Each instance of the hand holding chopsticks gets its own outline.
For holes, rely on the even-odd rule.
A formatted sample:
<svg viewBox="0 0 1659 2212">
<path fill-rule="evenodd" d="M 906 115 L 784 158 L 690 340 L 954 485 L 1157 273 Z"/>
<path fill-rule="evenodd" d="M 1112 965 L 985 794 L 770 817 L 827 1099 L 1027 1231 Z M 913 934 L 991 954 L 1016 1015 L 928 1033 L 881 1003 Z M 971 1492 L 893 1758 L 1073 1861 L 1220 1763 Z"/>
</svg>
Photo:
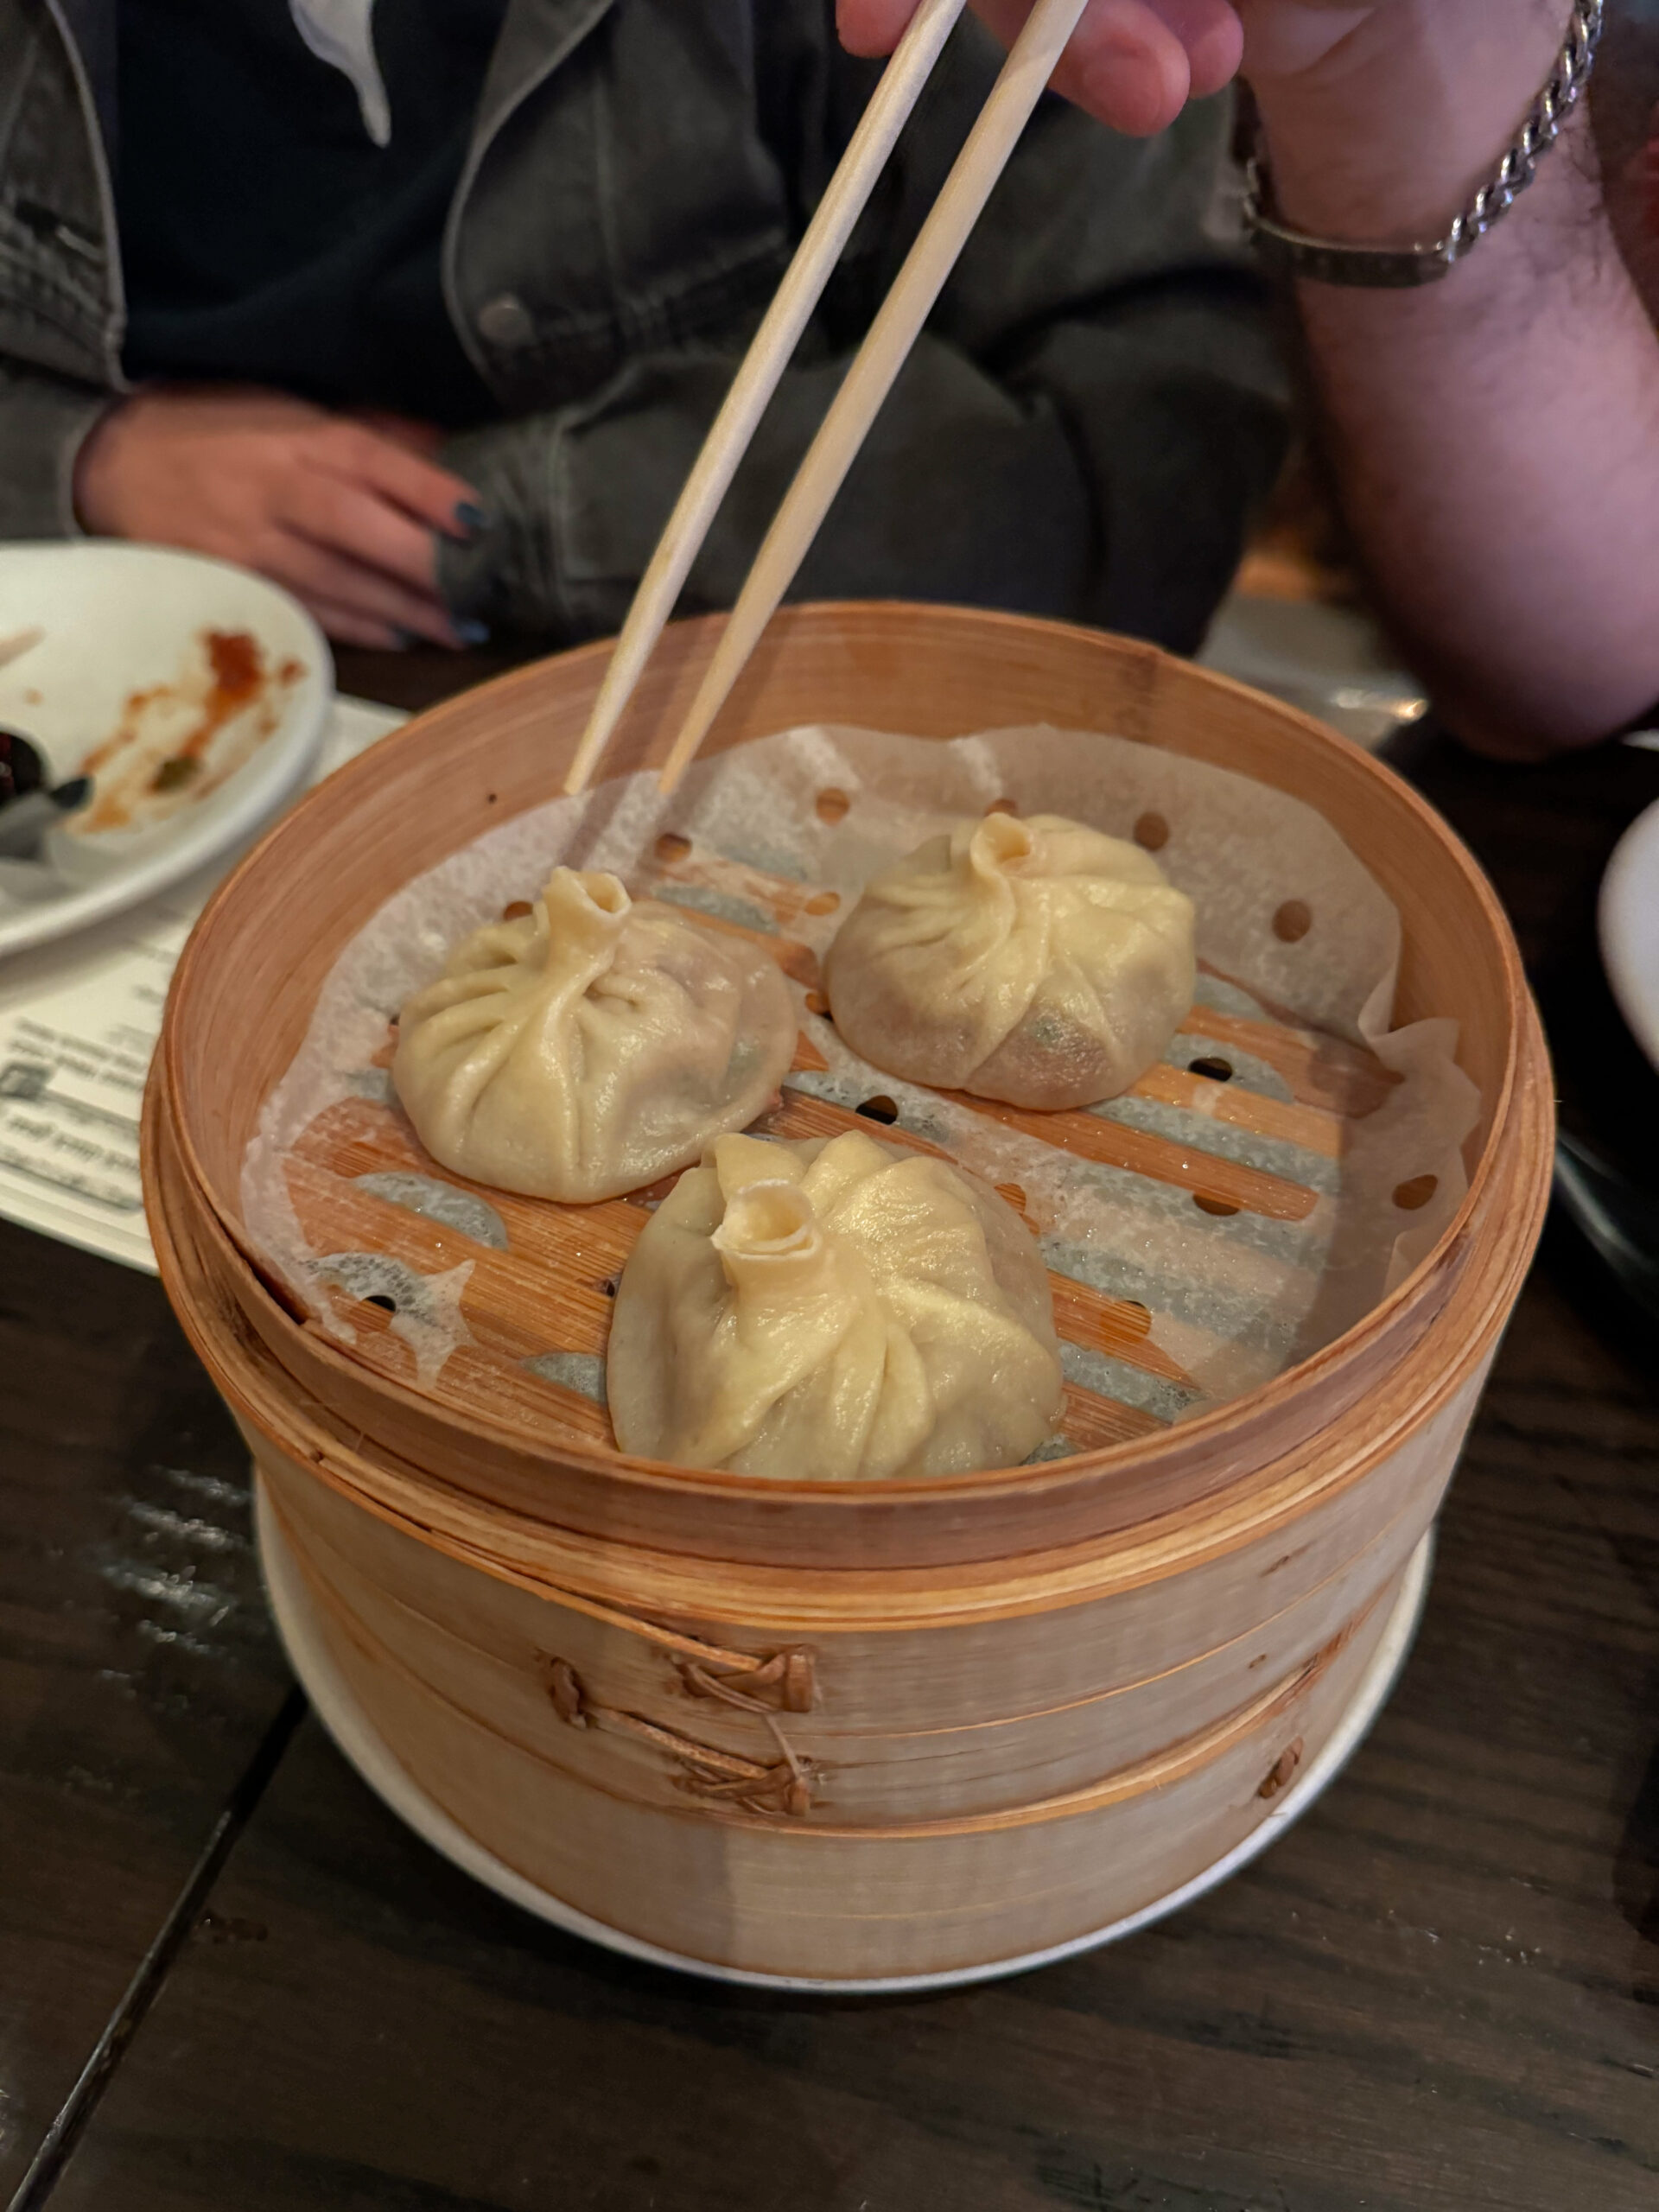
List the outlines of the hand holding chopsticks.
<svg viewBox="0 0 1659 2212">
<path fill-rule="evenodd" d="M 664 792 L 675 789 L 794 575 L 1014 147 L 1087 1 L 1039 0 L 812 444 L 767 535 L 660 779 Z M 925 0 L 880 85 L 716 421 L 639 591 L 565 786 L 572 793 L 586 788 L 791 353 L 957 15 L 963 0 Z"/>
</svg>

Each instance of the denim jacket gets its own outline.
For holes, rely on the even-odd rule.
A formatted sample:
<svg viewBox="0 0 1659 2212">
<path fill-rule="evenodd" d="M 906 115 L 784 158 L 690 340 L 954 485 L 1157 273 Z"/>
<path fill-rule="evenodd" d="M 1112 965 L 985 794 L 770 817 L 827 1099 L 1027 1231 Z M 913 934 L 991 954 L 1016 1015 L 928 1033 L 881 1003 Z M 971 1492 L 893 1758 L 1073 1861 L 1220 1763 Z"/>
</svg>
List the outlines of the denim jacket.
<svg viewBox="0 0 1659 2212">
<path fill-rule="evenodd" d="M 836 42 L 832 0 L 510 0 L 443 240 L 443 285 L 453 322 L 503 417 L 455 441 L 447 458 L 478 487 L 493 525 L 468 552 L 451 552 L 443 581 L 456 607 L 566 640 L 614 628 L 734 367 L 849 137 L 874 75 Z M 1284 438 L 1281 381 L 1262 298 L 1240 245 L 1226 101 L 1198 104 L 1160 140 L 1128 141 L 1049 99 L 1039 108 L 801 575 L 804 594 L 953 599 L 1071 615 L 1192 646 L 1234 568 L 1246 513 L 1276 472 Z M 115 0 L 0 0 L 0 537 L 72 534 L 71 476 L 79 444 L 124 379 L 122 271 L 113 198 Z M 845 257 L 687 588 L 686 607 L 727 604 L 871 314 L 887 288 L 993 79 L 1000 56 L 976 23 L 955 36 Z"/>
</svg>

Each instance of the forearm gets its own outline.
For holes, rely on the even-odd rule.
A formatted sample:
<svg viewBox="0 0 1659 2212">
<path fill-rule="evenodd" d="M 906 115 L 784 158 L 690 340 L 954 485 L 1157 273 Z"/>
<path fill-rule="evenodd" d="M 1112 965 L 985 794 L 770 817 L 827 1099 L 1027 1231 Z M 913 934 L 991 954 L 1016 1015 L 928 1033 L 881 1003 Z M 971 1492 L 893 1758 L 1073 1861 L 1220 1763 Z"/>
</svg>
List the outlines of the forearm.
<svg viewBox="0 0 1659 2212">
<path fill-rule="evenodd" d="M 1481 747 L 1522 757 L 1605 735 L 1659 697 L 1659 340 L 1613 244 L 1582 109 L 1513 210 L 1441 283 L 1388 294 L 1303 283 L 1298 299 L 1317 394 L 1349 517 L 1385 601 L 1454 727 Z M 1489 175 L 1552 65 L 1567 16 L 1561 1 L 1395 0 L 1414 21 L 1403 38 L 1391 7 L 1370 27 L 1389 41 L 1382 55 L 1356 53 L 1350 73 L 1326 71 L 1317 91 L 1268 77 L 1258 87 L 1280 207 L 1287 221 L 1318 235 L 1399 244 L 1442 234 L 1447 218 Z"/>
</svg>

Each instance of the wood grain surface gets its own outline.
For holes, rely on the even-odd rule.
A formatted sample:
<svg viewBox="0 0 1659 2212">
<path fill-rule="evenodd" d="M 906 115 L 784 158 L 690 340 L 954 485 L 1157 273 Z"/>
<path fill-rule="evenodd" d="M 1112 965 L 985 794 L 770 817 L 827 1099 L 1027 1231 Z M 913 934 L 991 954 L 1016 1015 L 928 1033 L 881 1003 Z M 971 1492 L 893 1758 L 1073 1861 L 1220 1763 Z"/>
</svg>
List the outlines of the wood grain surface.
<svg viewBox="0 0 1659 2212">
<path fill-rule="evenodd" d="M 10 2196 L 180 1894 L 227 1802 L 281 1711 L 290 1681 L 269 1629 L 249 1539 L 246 1455 L 174 1321 L 157 1282 L 0 1223 L 0 2201 Z"/>
<path fill-rule="evenodd" d="M 720 1991 L 611 1960 L 498 1904 L 404 1832 L 306 1721 L 241 1832 L 137 2030 L 113 2053 L 78 2140 L 29 2202 L 99 2212 L 1649 2212 L 1659 2183 L 1659 1360 L 1572 1243 L 1554 1237 L 1524 1294 L 1447 1508 L 1426 1622 L 1398 1694 L 1349 1771 L 1302 1825 L 1226 1890 L 1128 1945 L 1007 1984 L 924 2001 L 816 2004 Z M 0 1228 L 0 2194 L 28 2164 L 281 1708 L 285 1675 L 257 1604 L 248 1554 L 155 1515 L 244 1539 L 242 1447 L 182 1350 L 156 1286 L 23 1234 Z M 1611 749 L 1535 772 L 1494 768 L 1432 746 L 1412 772 L 1485 860 L 1514 917 L 1552 1031 L 1566 1115 L 1607 1141 L 1651 1131 L 1655 1081 L 1611 1015 L 1592 958 L 1594 883 L 1618 829 L 1659 793 L 1659 757 Z M 342 667 L 342 685 L 418 703 L 455 681 L 454 664 L 420 653 Z M 184 1591 L 213 1586 L 232 1608 L 183 1628 Z"/>
</svg>

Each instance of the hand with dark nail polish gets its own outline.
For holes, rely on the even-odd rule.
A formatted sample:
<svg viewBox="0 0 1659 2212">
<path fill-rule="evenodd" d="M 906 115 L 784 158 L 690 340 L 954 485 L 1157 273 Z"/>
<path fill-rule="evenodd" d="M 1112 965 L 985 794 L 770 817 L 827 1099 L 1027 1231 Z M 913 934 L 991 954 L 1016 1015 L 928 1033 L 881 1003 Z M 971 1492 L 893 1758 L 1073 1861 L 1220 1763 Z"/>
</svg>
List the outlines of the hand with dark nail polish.
<svg viewBox="0 0 1659 2212">
<path fill-rule="evenodd" d="M 101 416 L 80 448 L 73 476 L 77 516 L 90 533 L 180 545 L 253 567 L 296 594 L 335 641 L 401 651 L 416 638 L 454 648 L 457 639 L 436 588 L 437 547 L 452 539 L 461 517 L 482 517 L 467 481 L 416 448 L 410 434 L 335 414 L 283 394 L 234 386 L 193 387 L 149 384 L 118 402 Z"/>
</svg>

